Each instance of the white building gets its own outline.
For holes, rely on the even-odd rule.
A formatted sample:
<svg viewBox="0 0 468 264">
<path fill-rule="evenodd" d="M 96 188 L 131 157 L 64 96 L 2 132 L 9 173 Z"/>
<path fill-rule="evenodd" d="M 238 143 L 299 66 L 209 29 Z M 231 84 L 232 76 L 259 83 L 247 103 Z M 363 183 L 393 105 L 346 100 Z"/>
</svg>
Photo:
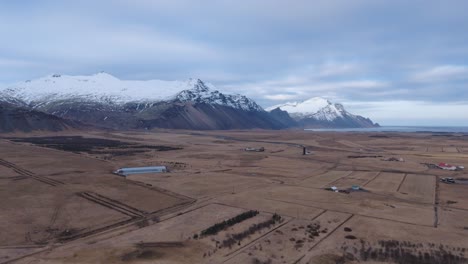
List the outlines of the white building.
<svg viewBox="0 0 468 264">
<path fill-rule="evenodd" d="M 114 173 L 122 176 L 126 176 L 134 174 L 156 173 L 163 173 L 167 172 L 167 170 L 166 166 L 151 166 L 149 167 L 141 167 L 125 168 L 121 168 L 115 171 L 114 172 Z"/>
</svg>

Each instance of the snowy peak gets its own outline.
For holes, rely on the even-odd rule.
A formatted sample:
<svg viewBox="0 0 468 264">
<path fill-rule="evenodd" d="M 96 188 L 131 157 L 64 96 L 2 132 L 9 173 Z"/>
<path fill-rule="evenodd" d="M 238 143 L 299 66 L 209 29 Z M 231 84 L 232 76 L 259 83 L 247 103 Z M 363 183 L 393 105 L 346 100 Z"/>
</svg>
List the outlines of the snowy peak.
<svg viewBox="0 0 468 264">
<path fill-rule="evenodd" d="M 289 102 L 282 104 L 277 105 L 267 108 L 267 110 L 272 110 L 279 107 L 279 108 L 292 114 L 293 113 L 315 113 L 321 109 L 327 106 L 333 104 L 329 101 L 321 97 L 314 97 L 307 100 L 300 102 Z"/>
<path fill-rule="evenodd" d="M 131 101 L 136 101 L 159 100 L 169 96 L 169 92 L 176 88 L 180 90 L 186 88 L 187 82 L 149 81 L 124 81 L 106 73 L 102 72 L 88 76 L 75 76 L 55 74 L 33 80 L 30 80 L 12 85 L 0 91 L 0 93 L 5 94 L 19 99 L 29 104 L 75 99 L 97 102 L 106 102 L 123 103 Z"/>
<path fill-rule="evenodd" d="M 0 90 L 0 98 L 13 97 L 30 104 L 67 100 L 92 101 L 92 102 L 122 104 L 130 102 L 154 102 L 171 99 L 176 92 L 195 87 L 200 87 L 201 80 L 190 79 L 186 81 L 174 81 L 152 80 L 145 81 L 127 80 L 121 80 L 112 75 L 103 72 L 87 76 L 75 76 L 55 74 L 33 80 L 29 80 L 15 84 Z"/>
<path fill-rule="evenodd" d="M 245 96 L 237 94 L 225 94 L 213 89 L 214 87 L 210 85 L 207 85 L 202 81 L 198 79 L 194 84 L 192 89 L 185 90 L 180 92 L 175 96 L 175 100 L 181 102 L 189 102 L 211 104 L 221 105 L 243 110 L 250 111 L 265 111 L 258 104 Z"/>
<path fill-rule="evenodd" d="M 276 108 L 280 108 L 281 110 L 286 111 L 293 117 L 304 118 L 314 118 L 320 120 L 327 120 L 332 121 L 340 117 L 347 113 L 342 104 L 334 104 L 328 100 L 324 98 L 320 97 L 314 97 L 309 99 L 302 102 L 289 102 L 284 104 L 276 105 L 266 109 L 270 111 Z"/>
<path fill-rule="evenodd" d="M 101 72 L 88 76 L 75 76 L 55 74 L 43 77 L 38 79 L 21 82 L 2 89 L 0 87 L 0 100 L 5 101 L 10 101 L 17 100 L 22 102 L 35 108 L 41 106 L 65 102 L 86 102 L 120 106 L 130 103 L 142 103 L 146 105 L 150 105 L 157 102 L 170 101 L 189 102 L 221 105 L 249 111 L 265 111 L 252 100 L 244 96 L 237 94 L 220 93 L 212 84 L 205 83 L 199 79 L 189 79 L 185 81 L 173 81 L 151 80 L 145 81 L 121 80 L 105 72 Z"/>
<path fill-rule="evenodd" d="M 302 102 L 291 102 L 274 106 L 267 108 L 268 112 L 278 108 L 289 113 L 292 118 L 302 126 L 307 128 L 320 127 L 371 127 L 378 126 L 378 124 L 374 124 L 370 119 L 362 117 L 363 116 L 354 115 L 346 111 L 343 105 L 338 103 L 333 103 L 324 98 L 318 97 L 314 97 Z"/>
<path fill-rule="evenodd" d="M 188 83 L 190 88 L 182 91 L 175 95 L 175 99 L 184 102 L 190 101 L 199 102 L 206 98 L 211 98 L 212 94 L 217 92 L 219 91 L 212 91 L 204 82 L 199 79 L 195 80 L 191 79 L 189 79 Z"/>
</svg>

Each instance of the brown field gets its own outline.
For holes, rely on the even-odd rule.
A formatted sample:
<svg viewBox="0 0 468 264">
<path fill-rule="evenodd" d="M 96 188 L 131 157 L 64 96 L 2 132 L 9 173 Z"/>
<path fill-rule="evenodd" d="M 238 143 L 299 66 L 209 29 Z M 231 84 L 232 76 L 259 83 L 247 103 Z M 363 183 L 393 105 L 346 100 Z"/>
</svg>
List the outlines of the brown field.
<svg viewBox="0 0 468 264">
<path fill-rule="evenodd" d="M 319 188 L 324 187 L 328 187 L 336 182 L 349 175 L 353 172 L 351 171 L 330 171 L 328 172 L 317 176 L 313 176 L 304 180 L 302 183 L 303 186 Z"/>
<path fill-rule="evenodd" d="M 346 133 L 290 131 L 202 131 L 158 130 L 149 132 L 103 132 L 99 131 L 19 134 L 3 134 L 0 143 L 0 263 L 309 263 L 468 263 L 468 173 L 464 171 L 445 171 L 428 167 L 424 164 L 444 162 L 465 166 L 468 159 L 468 144 L 465 137 L 447 134 L 435 136 L 429 133 Z M 122 177 L 111 173 L 119 167 L 165 165 L 171 171 L 159 174 L 141 174 Z M 265 147 L 265 152 L 245 152 L 246 147 Z M 439 181 L 443 177 L 454 177 L 457 184 L 446 184 Z M 209 227 L 218 228 L 216 233 L 201 236 L 201 232 Z M 325 189 L 332 186 L 349 192 L 333 192 Z M 403 158 L 404 162 L 384 161 L 391 157 Z M 302 156 L 302 146 L 306 146 L 311 154 Z M 351 191 L 353 185 L 361 186 L 361 191 Z M 253 215 L 245 216 L 249 210 L 259 211 Z"/>
<path fill-rule="evenodd" d="M 304 255 L 308 250 L 319 243 L 326 237 L 329 232 L 332 232 L 339 226 L 350 218 L 352 214 L 348 214 L 326 211 L 312 220 L 296 219 L 290 222 L 266 236 L 261 240 L 235 255 L 230 257 L 226 263 L 247 263 L 252 262 L 252 259 L 257 259 L 264 262 L 271 261 L 274 263 L 292 263 L 298 259 L 298 256 Z M 312 236 L 310 226 L 317 225 L 317 236 Z"/>
<path fill-rule="evenodd" d="M 403 194 L 416 200 L 416 201 L 420 201 L 426 203 L 433 203 L 434 199 L 436 182 L 436 177 L 431 175 L 425 175 L 407 174 L 405 178 L 398 191 Z"/>
<path fill-rule="evenodd" d="M 383 172 L 385 173 L 380 173 L 377 177 L 366 184 L 365 188 L 371 190 L 371 191 L 382 192 L 396 192 L 401 183 L 404 179 L 405 178 L 405 174 L 401 173 L 387 173 Z"/>
<path fill-rule="evenodd" d="M 457 153 L 459 152 L 457 148 L 455 147 L 443 147 L 443 151 L 446 152 L 450 152 Z"/>
<path fill-rule="evenodd" d="M 341 188 L 345 189 L 350 188 L 354 185 L 363 186 L 367 183 L 372 180 L 378 176 L 379 172 L 360 172 L 356 171 L 352 173 L 334 183 L 334 185 L 341 189 Z"/>
</svg>

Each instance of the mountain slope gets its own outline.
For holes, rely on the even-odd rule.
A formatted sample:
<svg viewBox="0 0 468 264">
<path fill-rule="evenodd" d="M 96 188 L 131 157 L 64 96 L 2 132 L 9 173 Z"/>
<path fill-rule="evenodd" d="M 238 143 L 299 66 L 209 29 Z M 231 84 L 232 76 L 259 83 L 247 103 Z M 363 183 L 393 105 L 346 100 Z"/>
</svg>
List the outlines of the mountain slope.
<svg viewBox="0 0 468 264">
<path fill-rule="evenodd" d="M 55 75 L 16 84 L 0 91 L 0 98 L 11 101 L 15 100 L 34 109 L 63 118 L 75 120 L 97 126 L 118 129 L 149 129 L 157 127 L 166 128 L 193 129 L 248 129 L 252 128 L 275 129 L 286 128 L 251 99 L 239 94 L 227 94 L 214 89 L 214 86 L 205 83 L 198 79 L 190 79 L 186 81 L 123 81 L 105 73 L 101 73 L 90 76 L 67 76 Z"/>
<path fill-rule="evenodd" d="M 295 102 L 278 105 L 266 109 L 272 112 L 276 109 L 280 109 L 289 113 L 289 114 L 301 127 L 308 128 L 317 128 L 321 127 L 328 128 L 353 128 L 372 127 L 379 126 L 378 124 L 374 123 L 369 119 L 358 115 L 354 115 L 345 110 L 344 106 L 341 104 L 333 103 L 326 99 L 319 97 L 314 97 L 302 102 Z"/>
<path fill-rule="evenodd" d="M 288 103 L 272 107 L 268 113 L 254 101 L 242 95 L 226 93 L 216 90 L 214 86 L 197 79 L 189 79 L 185 81 L 163 81 L 159 80 L 139 81 L 131 81 L 121 80 L 107 73 L 99 73 L 89 76 L 52 75 L 15 84 L 0 90 L 0 101 L 31 111 L 39 111 L 65 119 L 77 121 L 99 127 L 118 129 L 150 129 L 155 128 L 194 129 L 249 129 L 253 128 L 270 129 L 279 129 L 293 127 L 368 127 L 377 126 L 370 119 L 348 113 L 342 105 L 332 103 L 325 99 L 318 97 L 299 103 Z"/>
<path fill-rule="evenodd" d="M 284 111 L 279 108 L 276 108 L 270 111 L 270 115 L 278 122 L 282 125 L 282 126 L 291 128 L 294 127 L 298 127 L 299 125 L 297 121 L 292 118 L 291 117 L 288 113 L 289 112 Z"/>
<path fill-rule="evenodd" d="M 28 132 L 40 130 L 45 131 L 59 131 L 80 127 L 79 123 L 62 119 L 58 117 L 41 112 L 14 106 L 4 102 L 0 102 L 0 132 Z"/>
<path fill-rule="evenodd" d="M 149 129 L 157 127 L 162 128 L 179 128 L 201 130 L 214 130 L 237 129 L 250 129 L 254 128 L 277 129 L 285 128 L 286 127 L 279 123 L 265 111 L 245 111 L 221 105 L 213 105 L 205 103 L 196 103 L 189 102 L 185 103 L 171 104 L 169 107 L 155 118 L 141 119 L 138 128 L 144 128 Z"/>
</svg>

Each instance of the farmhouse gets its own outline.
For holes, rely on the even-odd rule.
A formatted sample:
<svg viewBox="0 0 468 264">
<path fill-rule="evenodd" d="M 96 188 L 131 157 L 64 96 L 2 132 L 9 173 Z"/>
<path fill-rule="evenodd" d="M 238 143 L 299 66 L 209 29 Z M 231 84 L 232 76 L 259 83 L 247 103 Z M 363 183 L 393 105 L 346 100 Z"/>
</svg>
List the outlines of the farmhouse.
<svg viewBox="0 0 468 264">
<path fill-rule="evenodd" d="M 167 170 L 166 166 L 152 166 L 148 167 L 141 167 L 125 168 L 121 168 L 115 171 L 113 172 L 121 176 L 126 176 L 134 174 L 154 173 L 162 173 L 167 172 Z"/>
<path fill-rule="evenodd" d="M 458 166 L 452 165 L 445 163 L 440 163 L 436 166 L 439 168 L 445 170 L 455 171 L 459 170 L 463 170 L 465 168 L 462 166 Z"/>
</svg>

